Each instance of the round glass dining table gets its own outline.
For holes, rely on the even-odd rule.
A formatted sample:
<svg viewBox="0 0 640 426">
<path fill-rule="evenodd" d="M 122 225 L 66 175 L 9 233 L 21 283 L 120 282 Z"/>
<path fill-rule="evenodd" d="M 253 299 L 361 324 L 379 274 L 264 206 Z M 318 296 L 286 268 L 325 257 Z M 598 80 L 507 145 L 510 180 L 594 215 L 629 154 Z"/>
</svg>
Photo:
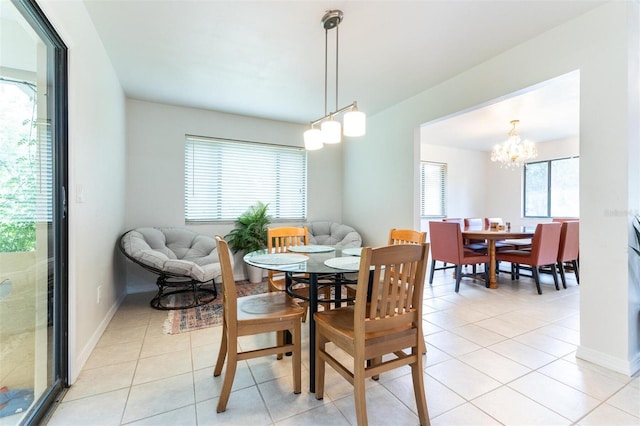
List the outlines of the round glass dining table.
<svg viewBox="0 0 640 426">
<path fill-rule="evenodd" d="M 331 285 L 335 287 L 335 294 L 341 295 L 341 285 L 346 282 L 343 273 L 358 273 L 360 258 L 360 248 L 347 248 L 343 249 L 330 246 L 318 246 L 308 245 L 304 246 L 290 247 L 286 253 L 268 253 L 267 249 L 251 252 L 245 255 L 243 259 L 247 264 L 267 270 L 285 272 L 285 285 L 287 293 L 293 297 L 301 298 L 291 290 L 294 283 L 294 275 L 304 274 L 308 275 L 309 295 L 309 332 L 310 392 L 315 392 L 315 323 L 314 314 L 318 309 L 318 278 L 327 275 L 333 275 L 333 281 Z M 332 302 L 338 306 L 344 299 L 339 298 L 334 300 L 322 300 Z"/>
</svg>

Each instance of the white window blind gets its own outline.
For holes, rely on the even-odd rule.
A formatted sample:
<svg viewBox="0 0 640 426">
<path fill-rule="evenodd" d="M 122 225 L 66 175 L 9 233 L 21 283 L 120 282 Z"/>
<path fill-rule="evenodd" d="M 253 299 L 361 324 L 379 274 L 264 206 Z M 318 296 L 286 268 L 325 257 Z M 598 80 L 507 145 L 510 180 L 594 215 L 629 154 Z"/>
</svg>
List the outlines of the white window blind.
<svg viewBox="0 0 640 426">
<path fill-rule="evenodd" d="M 442 217 L 446 216 L 446 183 L 447 165 L 442 163 L 426 162 L 422 162 L 420 170 L 421 182 L 421 217 Z"/>
<path fill-rule="evenodd" d="M 259 201 L 269 205 L 268 213 L 274 219 L 306 219 L 307 205 L 307 158 L 305 149 L 247 142 L 187 136 L 185 144 L 185 222 L 231 221 L 235 219 Z"/>
</svg>

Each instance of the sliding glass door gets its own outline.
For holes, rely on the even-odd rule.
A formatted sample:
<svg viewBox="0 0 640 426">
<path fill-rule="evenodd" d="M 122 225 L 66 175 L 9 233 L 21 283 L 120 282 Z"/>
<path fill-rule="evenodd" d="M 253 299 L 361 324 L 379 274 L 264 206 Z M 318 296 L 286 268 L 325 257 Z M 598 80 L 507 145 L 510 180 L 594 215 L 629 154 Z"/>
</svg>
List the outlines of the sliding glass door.
<svg viewBox="0 0 640 426">
<path fill-rule="evenodd" d="M 0 424 L 23 424 L 38 423 L 47 408 L 67 382 L 66 372 L 67 228 L 65 193 L 67 178 L 67 161 L 66 48 L 35 3 L 30 0 L 0 0 L 0 392 Z"/>
</svg>

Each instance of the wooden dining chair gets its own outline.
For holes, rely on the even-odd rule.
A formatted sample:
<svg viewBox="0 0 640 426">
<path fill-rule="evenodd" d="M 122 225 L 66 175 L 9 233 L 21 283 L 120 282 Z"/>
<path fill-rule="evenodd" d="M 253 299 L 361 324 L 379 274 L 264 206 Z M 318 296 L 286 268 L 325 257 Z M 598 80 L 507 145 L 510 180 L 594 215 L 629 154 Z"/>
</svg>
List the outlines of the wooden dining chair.
<svg viewBox="0 0 640 426">
<path fill-rule="evenodd" d="M 576 281 L 579 285 L 579 266 L 578 262 L 579 256 L 579 221 L 563 221 L 561 227 L 557 264 L 563 286 L 566 290 L 565 262 L 571 264 L 571 270 L 575 273 Z"/>
<path fill-rule="evenodd" d="M 487 288 L 489 284 L 489 266 L 490 258 L 487 253 L 482 253 L 464 249 L 463 239 L 460 227 L 457 223 L 432 221 L 429 224 L 429 229 L 431 248 L 431 269 L 428 283 L 432 284 L 435 269 L 436 261 L 446 262 L 455 265 L 455 273 L 456 279 L 455 292 L 459 292 L 461 278 L 466 277 L 471 277 L 476 278 L 476 274 L 462 274 L 462 265 L 469 265 L 484 264 L 484 277 Z"/>
<path fill-rule="evenodd" d="M 559 290 L 558 279 L 556 269 L 560 238 L 561 228 L 561 223 L 557 222 L 537 224 L 532 241 L 532 245 L 530 250 L 507 250 L 496 253 L 496 260 L 511 262 L 512 266 L 512 279 L 520 277 L 520 265 L 528 265 L 531 269 L 533 278 L 534 278 L 538 294 L 542 294 L 539 277 L 540 267 L 545 266 L 549 266 L 555 283 L 556 290 Z"/>
<path fill-rule="evenodd" d="M 422 335 L 422 318 L 423 286 L 426 270 L 429 244 L 424 243 L 393 245 L 376 248 L 364 247 L 361 255 L 355 304 L 314 314 L 316 325 L 316 399 L 323 399 L 324 389 L 325 364 L 329 365 L 353 385 L 357 424 L 361 426 L 367 424 L 365 379 L 405 365 L 411 366 L 413 387 L 420 424 L 429 425 L 429 418 L 424 388 L 422 357 L 420 346 Z M 347 360 L 343 352 L 336 353 L 334 345 L 351 356 Z M 391 416 L 388 420 L 393 423 Z"/>
<path fill-rule="evenodd" d="M 308 231 L 307 227 L 269 227 L 267 230 L 267 249 L 268 253 L 283 253 L 287 252 L 288 248 L 293 246 L 308 245 L 309 241 Z M 277 272 L 269 270 L 268 273 L 268 281 L 269 291 L 285 291 L 285 279 L 280 275 L 276 277 Z"/>
<path fill-rule="evenodd" d="M 426 242 L 427 232 L 423 232 L 410 229 L 400 229 L 392 228 L 389 233 L 387 245 L 412 244 L 421 244 Z M 349 285 L 347 288 L 347 296 L 352 299 L 355 298 L 356 286 Z"/>
<path fill-rule="evenodd" d="M 411 229 L 400 229 L 392 228 L 389 233 L 388 241 L 388 245 L 413 244 L 421 244 L 426 242 L 427 232 L 418 231 Z M 354 298 L 356 293 L 356 286 L 347 286 L 347 294 L 349 298 Z M 424 343 L 424 338 L 421 341 L 421 353 L 426 353 L 426 346 Z"/>
<path fill-rule="evenodd" d="M 286 253 L 290 247 L 304 245 L 309 245 L 309 236 L 307 227 L 269 227 L 267 230 L 267 247 L 268 253 Z M 302 321 L 306 322 L 306 313 L 308 309 L 308 301 L 309 295 L 308 280 L 308 276 L 299 274 L 292 277 L 294 283 L 292 287 L 291 292 L 299 298 L 299 303 L 305 310 L 305 314 Z M 284 275 L 275 271 L 268 270 L 268 281 L 269 291 L 286 291 L 285 279 Z M 324 300 L 330 298 L 330 287 L 324 287 L 319 292 Z M 323 276 L 323 283 L 330 278 Z M 281 358 L 282 354 L 277 356 Z"/>
<path fill-rule="evenodd" d="M 292 366 L 294 390 L 296 394 L 301 393 L 301 319 L 306 311 L 284 292 L 275 292 L 246 296 L 238 298 L 228 244 L 221 236 L 215 236 L 222 270 L 223 307 L 223 333 L 219 352 L 213 375 L 217 377 L 221 374 L 226 358 L 226 369 L 222 388 L 216 412 L 225 412 L 233 383 L 238 361 L 288 352 L 292 352 Z M 245 351 L 238 351 L 238 337 L 243 336 L 261 334 L 271 332 L 277 332 L 277 345 Z M 291 332 L 291 343 L 285 343 L 284 332 Z"/>
</svg>

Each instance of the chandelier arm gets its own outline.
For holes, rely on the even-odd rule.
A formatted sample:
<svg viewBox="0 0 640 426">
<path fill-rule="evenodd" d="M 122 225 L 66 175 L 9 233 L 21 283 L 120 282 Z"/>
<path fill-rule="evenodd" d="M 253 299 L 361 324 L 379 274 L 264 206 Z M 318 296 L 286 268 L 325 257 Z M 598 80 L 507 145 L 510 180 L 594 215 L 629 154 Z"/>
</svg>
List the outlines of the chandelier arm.
<svg viewBox="0 0 640 426">
<path fill-rule="evenodd" d="M 343 107 L 336 110 L 336 111 L 325 114 L 324 116 L 316 120 L 310 122 L 311 126 L 313 126 L 333 116 L 339 115 L 340 114 L 348 110 L 357 110 L 357 102 L 354 101 L 352 104 Z"/>
</svg>

